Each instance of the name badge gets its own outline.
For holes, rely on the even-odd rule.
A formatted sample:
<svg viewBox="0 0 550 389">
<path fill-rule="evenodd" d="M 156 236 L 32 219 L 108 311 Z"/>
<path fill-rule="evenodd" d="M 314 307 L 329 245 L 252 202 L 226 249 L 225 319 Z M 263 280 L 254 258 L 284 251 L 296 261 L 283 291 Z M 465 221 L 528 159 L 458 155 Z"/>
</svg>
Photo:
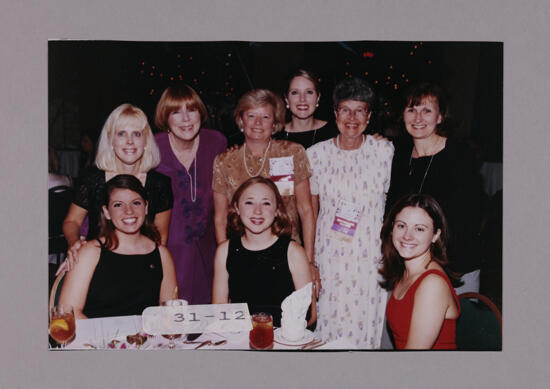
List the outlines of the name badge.
<svg viewBox="0 0 550 389">
<path fill-rule="evenodd" d="M 234 304 L 217 304 L 173 306 L 157 306 L 147 307 L 142 314 L 142 323 L 143 331 L 152 335 L 162 335 L 210 332 L 231 332 L 250 331 L 252 327 L 250 314 L 246 303 L 238 303 Z"/>
<path fill-rule="evenodd" d="M 294 194 L 294 160 L 292 156 L 284 157 L 270 158 L 269 162 L 270 164 L 270 176 L 271 180 L 275 183 L 282 197 L 283 196 L 289 196 Z"/>
<path fill-rule="evenodd" d="M 334 235 L 339 239 L 345 241 L 351 241 L 354 236 L 360 219 L 362 214 L 362 207 L 357 206 L 350 202 L 340 199 L 338 203 L 332 227 Z"/>
</svg>

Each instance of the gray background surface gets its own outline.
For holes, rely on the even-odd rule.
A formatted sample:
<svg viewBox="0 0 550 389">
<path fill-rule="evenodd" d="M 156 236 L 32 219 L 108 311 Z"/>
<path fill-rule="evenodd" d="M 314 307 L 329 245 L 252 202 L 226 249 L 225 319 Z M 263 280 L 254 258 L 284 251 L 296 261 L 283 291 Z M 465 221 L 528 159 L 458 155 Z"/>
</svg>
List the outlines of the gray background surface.
<svg viewBox="0 0 550 389">
<path fill-rule="evenodd" d="M 549 310 L 546 300 L 550 268 L 545 257 L 549 250 L 546 201 L 550 138 L 546 125 L 550 76 L 548 41 L 550 9 L 547 1 L 535 0 L 526 2 L 504 1 L 463 2 L 418 0 L 413 2 L 383 1 L 336 1 L 322 6 L 317 1 L 279 1 L 251 0 L 230 2 L 201 0 L 186 1 L 100 0 L 92 2 L 56 0 L 48 1 L 4 1 L 0 18 L 2 70 L 0 74 L 3 149 L 0 154 L 2 191 L 0 236 L 2 267 L 0 274 L 0 332 L 3 336 L 0 358 L 0 388 L 146 388 L 317 387 L 454 387 L 546 388 L 550 375 L 547 367 Z M 321 40 L 479 40 L 504 41 L 504 339 L 502 352 L 408 352 L 272 353 L 236 352 L 90 352 L 48 352 L 46 348 L 47 314 L 46 238 L 47 222 L 46 179 L 47 113 L 47 39 L 316 41 Z"/>
</svg>

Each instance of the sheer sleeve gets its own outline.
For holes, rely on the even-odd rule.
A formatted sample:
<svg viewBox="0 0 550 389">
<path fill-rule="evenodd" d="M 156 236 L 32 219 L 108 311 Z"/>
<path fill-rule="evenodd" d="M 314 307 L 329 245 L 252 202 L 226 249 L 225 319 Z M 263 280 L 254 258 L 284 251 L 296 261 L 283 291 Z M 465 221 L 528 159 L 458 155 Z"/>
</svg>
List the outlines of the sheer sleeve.
<svg viewBox="0 0 550 389">
<path fill-rule="evenodd" d="M 165 175 L 151 170 L 147 175 L 146 185 L 146 189 L 149 196 L 149 215 L 153 218 L 155 214 L 172 209 L 174 200 L 171 184 L 171 179 Z"/>
</svg>

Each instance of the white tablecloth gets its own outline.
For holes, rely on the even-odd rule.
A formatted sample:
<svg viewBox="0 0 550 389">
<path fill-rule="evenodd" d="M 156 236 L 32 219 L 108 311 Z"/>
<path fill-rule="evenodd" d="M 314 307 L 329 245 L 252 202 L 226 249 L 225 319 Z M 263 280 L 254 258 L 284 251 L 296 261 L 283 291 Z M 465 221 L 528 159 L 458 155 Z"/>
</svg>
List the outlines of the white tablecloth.
<svg viewBox="0 0 550 389">
<path fill-rule="evenodd" d="M 169 340 L 161 336 L 150 336 L 143 345 L 139 346 L 127 342 L 126 336 L 135 334 L 141 331 L 142 325 L 141 316 L 121 316 L 80 320 L 76 320 L 76 337 L 65 347 L 70 350 L 89 349 L 132 349 L 149 350 L 168 349 Z M 208 340 L 214 341 L 227 340 L 225 344 L 216 346 L 206 345 L 199 350 L 249 350 L 249 332 L 225 332 L 223 333 L 204 333 L 194 341 L 200 342 Z M 344 339 L 324 344 L 314 350 L 348 350 L 356 348 Z M 183 343 L 184 337 L 175 339 L 176 349 L 194 349 L 199 343 L 189 344 Z M 299 350 L 301 346 L 287 346 L 275 342 L 273 350 Z"/>
</svg>

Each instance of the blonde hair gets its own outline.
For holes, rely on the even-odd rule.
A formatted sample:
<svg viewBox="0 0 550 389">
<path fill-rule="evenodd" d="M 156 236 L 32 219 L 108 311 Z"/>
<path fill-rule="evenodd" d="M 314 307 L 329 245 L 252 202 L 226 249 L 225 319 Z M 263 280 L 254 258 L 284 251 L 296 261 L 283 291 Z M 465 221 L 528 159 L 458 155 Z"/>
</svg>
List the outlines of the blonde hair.
<svg viewBox="0 0 550 389">
<path fill-rule="evenodd" d="M 246 92 L 239 100 L 235 109 L 234 114 L 235 121 L 238 127 L 242 128 L 243 124 L 242 116 L 244 112 L 250 109 L 260 107 L 266 105 L 272 105 L 274 117 L 273 133 L 280 131 L 283 127 L 285 122 L 285 106 L 282 100 L 279 96 L 267 89 L 257 89 Z"/>
<path fill-rule="evenodd" d="M 168 122 L 168 118 L 171 113 L 179 109 L 182 104 L 186 105 L 187 109 L 197 109 L 200 114 L 201 123 L 204 123 L 207 119 L 207 110 L 204 104 L 194 89 L 184 83 L 183 85 L 173 86 L 168 87 L 163 93 L 157 105 L 155 115 L 155 125 L 161 130 L 167 132 L 169 129 Z"/>
<path fill-rule="evenodd" d="M 104 125 L 100 135 L 95 163 L 100 170 L 107 171 L 116 171 L 116 157 L 112 145 L 113 134 L 119 129 L 131 125 L 141 128 L 145 137 L 145 149 L 140 164 L 139 171 L 145 173 L 159 165 L 160 161 L 160 151 L 155 141 L 145 113 L 140 109 L 130 104 L 122 104 L 111 112 Z"/>
</svg>

